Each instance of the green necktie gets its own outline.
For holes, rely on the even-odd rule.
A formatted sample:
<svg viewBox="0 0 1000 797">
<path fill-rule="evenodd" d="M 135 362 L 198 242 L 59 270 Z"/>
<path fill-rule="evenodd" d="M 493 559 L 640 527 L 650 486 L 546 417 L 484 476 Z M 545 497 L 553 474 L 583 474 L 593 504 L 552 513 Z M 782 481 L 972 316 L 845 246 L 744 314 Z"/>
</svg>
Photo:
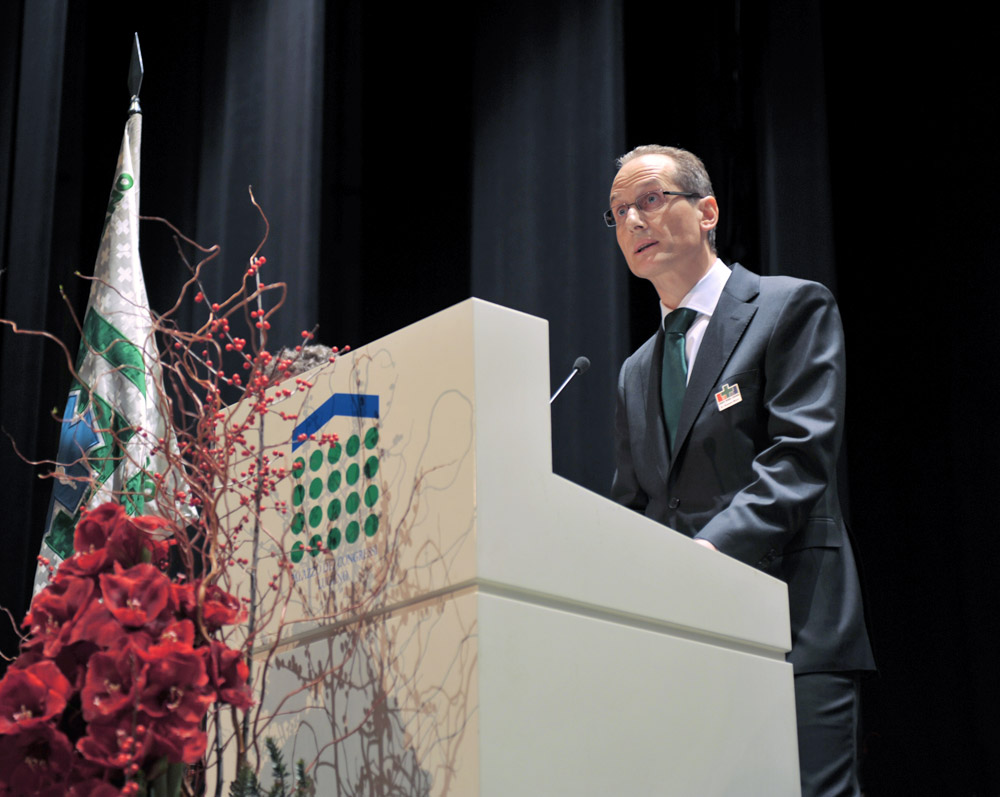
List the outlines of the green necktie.
<svg viewBox="0 0 1000 797">
<path fill-rule="evenodd" d="M 661 383 L 661 398 L 670 449 L 673 454 L 677 427 L 683 402 L 688 368 L 687 364 L 685 335 L 699 313 L 691 308 L 678 308 L 667 315 L 664 321 L 665 334 Z"/>
</svg>

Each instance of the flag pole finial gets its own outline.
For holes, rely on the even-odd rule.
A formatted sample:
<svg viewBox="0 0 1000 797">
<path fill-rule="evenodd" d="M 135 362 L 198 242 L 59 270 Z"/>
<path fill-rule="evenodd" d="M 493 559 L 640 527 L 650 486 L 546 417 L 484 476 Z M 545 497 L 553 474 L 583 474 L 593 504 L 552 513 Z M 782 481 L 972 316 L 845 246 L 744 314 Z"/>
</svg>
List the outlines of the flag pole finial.
<svg viewBox="0 0 1000 797">
<path fill-rule="evenodd" d="M 129 71 L 128 85 L 131 98 L 129 110 L 129 114 L 141 113 L 141 109 L 139 101 L 139 96 L 143 75 L 143 65 L 138 35 L 136 31 L 134 38 Z"/>
</svg>

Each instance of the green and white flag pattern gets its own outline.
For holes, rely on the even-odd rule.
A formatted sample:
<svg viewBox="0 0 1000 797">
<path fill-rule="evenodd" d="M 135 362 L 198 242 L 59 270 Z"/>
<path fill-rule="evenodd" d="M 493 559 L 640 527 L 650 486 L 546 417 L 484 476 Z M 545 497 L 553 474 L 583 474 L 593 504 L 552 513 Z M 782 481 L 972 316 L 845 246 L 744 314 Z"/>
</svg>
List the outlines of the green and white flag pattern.
<svg viewBox="0 0 1000 797">
<path fill-rule="evenodd" d="M 157 440 L 166 436 L 166 402 L 162 396 L 158 356 L 138 248 L 139 175 L 141 132 L 141 114 L 132 114 L 126 125 L 97 258 L 76 367 L 77 374 L 70 390 L 63 421 L 52 496 L 41 553 L 54 566 L 72 554 L 74 527 L 83 509 L 111 500 L 122 502 L 130 514 L 157 514 L 157 486 L 151 474 L 166 472 L 164 457 L 152 453 Z M 48 568 L 40 564 L 36 572 L 35 593 L 48 582 Z"/>
</svg>

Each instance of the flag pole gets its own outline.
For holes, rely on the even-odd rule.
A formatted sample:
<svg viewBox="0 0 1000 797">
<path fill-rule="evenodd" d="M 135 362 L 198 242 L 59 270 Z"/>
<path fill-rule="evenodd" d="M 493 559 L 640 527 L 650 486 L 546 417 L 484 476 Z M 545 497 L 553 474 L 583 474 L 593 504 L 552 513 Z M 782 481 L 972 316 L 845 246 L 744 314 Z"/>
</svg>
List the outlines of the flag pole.
<svg viewBox="0 0 1000 797">
<path fill-rule="evenodd" d="M 142 115 L 139 100 L 143 71 L 138 35 L 134 35 L 128 82 L 130 105 L 92 279 L 87 311 L 82 327 L 80 353 L 63 418 L 49 510 L 35 581 L 35 594 L 43 588 L 59 563 L 73 554 L 74 529 L 83 511 L 114 499 L 124 504 L 129 514 L 158 514 L 159 489 L 153 475 L 170 469 L 162 453 L 156 451 L 156 440 L 166 436 L 167 414 L 162 405 L 159 360 L 139 254 L 138 222 Z M 173 487 L 161 484 L 168 501 Z"/>
<path fill-rule="evenodd" d="M 144 71 L 138 34 L 136 31 L 134 38 L 128 80 L 128 86 L 131 97 L 129 111 L 129 116 L 142 112 L 139 101 L 139 97 Z"/>
</svg>

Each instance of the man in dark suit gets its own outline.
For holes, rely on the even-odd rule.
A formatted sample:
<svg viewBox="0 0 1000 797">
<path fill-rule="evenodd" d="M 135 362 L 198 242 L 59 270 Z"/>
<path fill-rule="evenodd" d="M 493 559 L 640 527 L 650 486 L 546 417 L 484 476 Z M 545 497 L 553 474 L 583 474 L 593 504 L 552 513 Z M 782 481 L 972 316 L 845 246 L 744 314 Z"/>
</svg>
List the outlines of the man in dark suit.
<svg viewBox="0 0 1000 797">
<path fill-rule="evenodd" d="M 759 277 L 736 264 L 730 270 L 715 254 L 715 234 L 720 211 L 702 162 L 691 153 L 673 148 L 646 145 L 621 157 L 606 216 L 633 274 L 650 281 L 659 295 L 663 320 L 660 330 L 624 363 L 619 380 L 616 422 L 616 471 L 611 495 L 618 501 L 694 539 L 696 543 L 731 556 L 785 581 L 788 586 L 797 715 L 803 795 L 857 795 L 858 674 L 875 667 L 864 623 L 857 572 L 837 497 L 836 466 L 841 439 L 845 385 L 844 340 L 838 309 L 828 290 L 819 284 L 785 277 Z"/>
</svg>

